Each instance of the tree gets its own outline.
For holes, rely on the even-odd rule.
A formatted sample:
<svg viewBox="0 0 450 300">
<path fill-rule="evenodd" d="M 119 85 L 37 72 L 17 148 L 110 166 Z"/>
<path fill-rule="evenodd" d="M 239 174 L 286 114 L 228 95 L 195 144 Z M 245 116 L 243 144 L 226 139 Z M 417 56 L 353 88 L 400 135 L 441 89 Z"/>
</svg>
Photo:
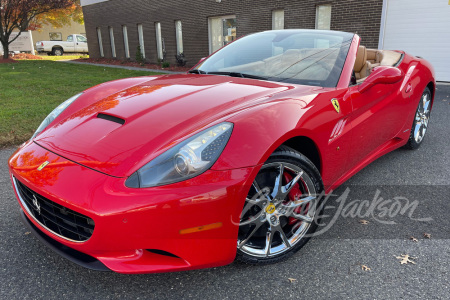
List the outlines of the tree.
<svg viewBox="0 0 450 300">
<path fill-rule="evenodd" d="M 80 0 L 74 0 L 73 3 L 65 8 L 53 10 L 47 13 L 42 14 L 36 17 L 30 25 L 31 30 L 39 30 L 44 25 L 50 25 L 56 28 L 61 28 L 70 25 L 71 21 L 81 24 L 84 24 L 84 18 L 81 5 L 80 4 Z"/>
<path fill-rule="evenodd" d="M 58 9 L 64 9 L 74 4 L 76 0 L 0 0 L 0 41 L 3 47 L 4 52 L 3 59 L 9 59 L 9 45 L 19 37 L 21 32 L 27 30 L 34 19 L 43 14 L 51 12 Z M 20 33 L 10 40 L 10 36 L 14 30 L 18 30 Z"/>
</svg>

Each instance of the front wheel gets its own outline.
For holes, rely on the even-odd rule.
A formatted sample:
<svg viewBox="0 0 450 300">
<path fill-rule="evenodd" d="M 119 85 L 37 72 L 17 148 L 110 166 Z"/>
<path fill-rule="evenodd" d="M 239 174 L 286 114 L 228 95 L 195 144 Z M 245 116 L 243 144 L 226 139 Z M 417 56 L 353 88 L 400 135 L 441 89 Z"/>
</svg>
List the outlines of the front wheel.
<svg viewBox="0 0 450 300">
<path fill-rule="evenodd" d="M 241 216 L 237 244 L 237 260 L 252 264 L 261 264 L 274 263 L 288 258 L 305 245 L 311 235 L 315 230 L 317 225 L 314 219 L 319 210 L 319 196 L 323 191 L 323 185 L 319 171 L 310 160 L 298 152 L 288 147 L 282 146 L 273 153 L 261 168 L 255 179 L 247 197 Z"/>
<path fill-rule="evenodd" d="M 409 149 L 415 149 L 419 148 L 423 141 L 426 132 L 428 128 L 431 110 L 431 93 L 430 88 L 426 87 L 422 95 L 417 108 L 413 125 L 411 130 L 409 139 L 405 147 Z"/>
</svg>

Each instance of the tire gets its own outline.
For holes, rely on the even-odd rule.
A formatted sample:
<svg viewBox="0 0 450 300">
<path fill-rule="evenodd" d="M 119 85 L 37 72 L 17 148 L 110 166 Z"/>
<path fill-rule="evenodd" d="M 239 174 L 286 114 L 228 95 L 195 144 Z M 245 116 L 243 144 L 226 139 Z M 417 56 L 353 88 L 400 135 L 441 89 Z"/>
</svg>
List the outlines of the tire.
<svg viewBox="0 0 450 300">
<path fill-rule="evenodd" d="M 317 223 L 313 220 L 319 213 L 319 203 L 320 195 L 324 189 L 320 173 L 311 161 L 300 153 L 289 147 L 280 146 L 269 158 L 264 164 L 257 175 L 247 197 L 240 219 L 236 259 L 244 263 L 257 265 L 275 263 L 287 259 L 303 247 L 317 228 Z"/>
<path fill-rule="evenodd" d="M 415 113 L 414 120 L 411 130 L 409 139 L 405 147 L 405 148 L 413 150 L 418 149 L 423 142 L 424 137 L 428 127 L 430 117 L 432 100 L 430 88 L 426 87 L 422 95 Z"/>
<path fill-rule="evenodd" d="M 52 54 L 55 56 L 62 56 L 64 52 L 63 49 L 58 47 L 59 48 L 53 48 L 52 50 Z"/>
</svg>

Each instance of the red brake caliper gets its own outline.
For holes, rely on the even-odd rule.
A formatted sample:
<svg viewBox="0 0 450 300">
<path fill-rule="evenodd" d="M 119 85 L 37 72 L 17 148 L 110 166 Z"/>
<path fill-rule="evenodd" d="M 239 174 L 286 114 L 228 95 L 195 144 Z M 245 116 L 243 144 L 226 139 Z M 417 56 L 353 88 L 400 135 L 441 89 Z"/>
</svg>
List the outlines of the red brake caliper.
<svg viewBox="0 0 450 300">
<path fill-rule="evenodd" d="M 300 198 L 302 194 L 301 190 L 300 189 L 300 183 L 297 183 L 291 190 L 289 194 L 288 195 L 288 201 L 295 201 L 295 200 Z M 307 213 L 309 205 L 305 205 L 307 206 L 302 206 L 295 209 L 294 212 L 297 214 Z M 283 175 L 284 179 L 286 183 L 290 182 L 293 178 L 289 173 L 285 172 Z M 293 217 L 289 217 L 288 222 L 289 225 L 292 225 L 299 221 Z M 304 208 L 304 210 L 302 213 L 302 208 Z"/>
</svg>

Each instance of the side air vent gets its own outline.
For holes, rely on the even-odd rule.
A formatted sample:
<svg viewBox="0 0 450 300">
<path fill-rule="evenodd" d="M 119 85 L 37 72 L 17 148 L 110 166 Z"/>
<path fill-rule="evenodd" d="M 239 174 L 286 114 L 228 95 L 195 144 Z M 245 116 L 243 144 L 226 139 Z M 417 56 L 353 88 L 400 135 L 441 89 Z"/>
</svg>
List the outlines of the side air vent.
<svg viewBox="0 0 450 300">
<path fill-rule="evenodd" d="M 101 113 L 100 112 L 97 116 L 97 118 L 98 118 L 110 121 L 123 125 L 125 122 L 125 120 L 114 116 Z"/>
</svg>

